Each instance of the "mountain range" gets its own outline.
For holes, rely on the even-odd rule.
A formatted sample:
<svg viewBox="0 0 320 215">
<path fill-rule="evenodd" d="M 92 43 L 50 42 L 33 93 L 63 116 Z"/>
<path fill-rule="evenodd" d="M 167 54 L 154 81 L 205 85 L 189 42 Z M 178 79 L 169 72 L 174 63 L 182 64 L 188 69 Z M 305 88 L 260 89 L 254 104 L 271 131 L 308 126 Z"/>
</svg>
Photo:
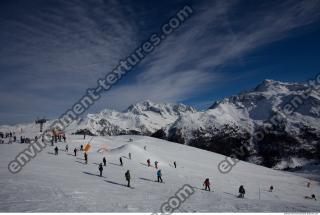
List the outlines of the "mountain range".
<svg viewBox="0 0 320 215">
<path fill-rule="evenodd" d="M 320 127 L 319 123 L 320 113 L 320 92 L 311 89 L 307 84 L 299 83 L 289 83 L 271 80 L 265 80 L 253 89 L 238 94 L 213 103 L 209 109 L 202 111 L 198 111 L 193 107 L 182 104 L 156 103 L 149 101 L 145 101 L 132 105 L 126 110 L 122 112 L 107 109 L 95 114 L 88 114 L 81 119 L 73 123 L 67 128 L 66 132 L 75 134 L 104 135 L 146 135 L 196 147 L 225 155 L 234 157 L 257 164 L 278 169 L 291 169 L 300 167 L 313 162 L 320 162 Z M 28 124 L 27 125 L 5 126 L 0 126 L 0 130 L 17 129 L 36 129 L 38 125 Z"/>
</svg>

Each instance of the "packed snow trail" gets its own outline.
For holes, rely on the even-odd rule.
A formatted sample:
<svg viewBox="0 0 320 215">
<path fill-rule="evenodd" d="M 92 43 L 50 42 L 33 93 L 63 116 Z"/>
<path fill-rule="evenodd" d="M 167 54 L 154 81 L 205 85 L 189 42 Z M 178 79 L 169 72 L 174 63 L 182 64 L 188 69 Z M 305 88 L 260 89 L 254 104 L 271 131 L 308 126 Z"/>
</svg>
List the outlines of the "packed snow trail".
<svg viewBox="0 0 320 215">
<path fill-rule="evenodd" d="M 54 156 L 54 147 L 49 146 L 18 173 L 14 175 L 8 171 L 7 166 L 12 159 L 28 145 L 24 144 L 0 144 L 0 172 L 1 176 L 0 207 L 0 212 L 160 212 L 161 205 L 186 183 L 194 187 L 195 193 L 181 205 L 177 212 L 249 212 L 320 211 L 319 201 L 304 199 L 304 196 L 310 196 L 313 192 L 319 200 L 320 187 L 318 183 L 313 182 L 311 187 L 307 188 L 308 179 L 288 173 L 274 170 L 244 162 L 240 162 L 227 174 L 221 174 L 217 168 L 218 163 L 223 160 L 224 156 L 195 148 L 149 137 L 137 136 L 93 137 L 91 150 L 88 154 L 88 165 L 84 164 L 83 152 L 78 152 L 77 157 L 73 157 L 73 148 L 87 144 L 90 137 L 83 141 L 83 136 L 67 135 L 67 142 L 70 152 L 64 152 L 66 143 L 56 143 L 60 150 L 58 156 Z M 162 171 L 164 183 L 158 183 L 154 166 L 155 159 Z M 105 155 L 108 164 L 103 171 L 103 177 L 99 177 L 98 167 Z M 210 178 L 212 192 L 204 191 L 202 185 L 205 178 Z M 245 199 L 237 198 L 239 185 L 244 185 L 246 192 Z M 125 187 L 127 183 L 124 175 L 127 170 L 130 170 L 132 188 Z M 119 159 L 121 155 L 125 166 L 120 166 Z M 147 167 L 147 158 L 150 158 L 152 167 Z M 267 192 L 271 185 L 275 186 L 273 192 Z M 173 167 L 173 161 L 177 161 L 177 168 Z M 128 159 L 129 151 L 132 155 L 132 160 Z M 133 141 L 129 142 L 130 137 Z"/>
</svg>

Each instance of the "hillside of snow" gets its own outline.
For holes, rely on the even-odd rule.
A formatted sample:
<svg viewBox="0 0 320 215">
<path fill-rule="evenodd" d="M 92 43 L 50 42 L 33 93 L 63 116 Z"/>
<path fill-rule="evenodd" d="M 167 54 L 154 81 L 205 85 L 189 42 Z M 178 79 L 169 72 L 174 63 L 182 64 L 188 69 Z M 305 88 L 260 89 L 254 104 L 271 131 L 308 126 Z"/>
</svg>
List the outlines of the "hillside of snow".
<svg viewBox="0 0 320 215">
<path fill-rule="evenodd" d="M 318 182 L 311 181 L 311 187 L 307 187 L 308 179 L 290 173 L 274 170 L 245 162 L 240 162 L 227 174 L 221 174 L 216 166 L 226 157 L 218 154 L 188 146 L 144 136 L 122 136 L 94 137 L 91 142 L 92 148 L 88 154 L 89 163 L 84 165 L 83 153 L 79 151 L 77 157 L 73 156 L 73 149 L 86 144 L 91 138 L 84 140 L 82 135 L 67 135 L 67 143 L 69 147 L 69 152 L 64 152 L 66 143 L 55 143 L 59 148 L 59 154 L 54 156 L 54 146 L 48 146 L 18 173 L 14 175 L 8 171 L 8 163 L 20 152 L 28 146 L 27 144 L 0 144 L 0 182 L 2 186 L 0 192 L 0 212 L 149 212 L 160 212 L 161 205 L 174 195 L 176 191 L 185 184 L 191 185 L 195 191 L 181 206 L 176 212 L 320 212 L 319 201 L 305 199 L 305 196 L 309 196 L 314 193 L 317 199 L 320 199 L 320 186 Z M 156 170 L 153 166 L 147 168 L 146 161 L 149 157 L 152 163 L 157 160 L 162 171 L 164 183 L 156 183 Z M 103 171 L 103 177 L 98 177 L 98 165 L 105 155 L 108 164 Z M 124 173 L 130 169 L 132 179 L 131 184 L 133 188 L 127 188 Z M 205 178 L 210 178 L 212 192 L 204 191 L 202 185 Z M 244 185 L 246 192 L 244 199 L 237 198 L 239 185 Z M 124 166 L 119 166 L 119 157 L 123 158 Z M 39 133 L 23 133 L 27 136 L 34 136 Z M 271 185 L 275 186 L 273 192 L 267 192 Z M 177 169 L 173 168 L 173 161 L 177 161 Z M 132 153 L 132 160 L 128 159 L 128 153 Z M 129 141 L 130 137 L 133 141 Z"/>
<path fill-rule="evenodd" d="M 236 96 L 231 97 L 215 103 L 208 110 L 184 115 L 174 122 L 156 132 L 153 136 L 164 139 L 194 146 L 204 149 L 224 154 L 230 156 L 230 155 L 259 164 L 280 169 L 287 169 L 301 167 L 311 162 L 319 162 L 320 156 L 320 91 L 312 90 L 306 84 L 288 83 L 270 80 L 266 80 L 253 90 L 244 92 Z M 240 157 L 235 152 L 244 146 L 246 151 Z"/>
</svg>

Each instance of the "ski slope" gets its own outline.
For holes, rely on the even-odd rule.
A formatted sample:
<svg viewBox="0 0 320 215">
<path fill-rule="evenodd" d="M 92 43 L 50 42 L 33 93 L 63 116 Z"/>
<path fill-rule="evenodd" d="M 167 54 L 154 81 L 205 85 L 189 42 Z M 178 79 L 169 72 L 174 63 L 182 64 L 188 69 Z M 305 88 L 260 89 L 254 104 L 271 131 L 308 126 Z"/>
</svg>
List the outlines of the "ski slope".
<svg viewBox="0 0 320 215">
<path fill-rule="evenodd" d="M 176 212 L 273 212 L 320 211 L 319 201 L 307 200 L 303 196 L 310 196 L 313 192 L 319 200 L 320 187 L 317 182 L 313 182 L 310 188 L 306 186 L 308 179 L 281 171 L 274 170 L 241 161 L 227 174 L 222 174 L 218 171 L 217 166 L 224 156 L 195 148 L 145 136 L 128 136 L 94 137 L 92 141 L 92 148 L 88 155 L 89 163 L 84 165 L 83 153 L 79 151 L 77 157 L 73 157 L 73 148 L 88 143 L 91 137 L 84 140 L 82 136 L 68 135 L 69 152 L 62 151 L 66 148 L 64 143 L 57 143 L 60 150 L 58 156 L 53 155 L 54 147 L 49 146 L 18 173 L 14 175 L 8 171 L 7 166 L 12 159 L 28 145 L 24 144 L 0 144 L 0 201 L 0 212 L 7 212 L 160 212 L 161 205 L 186 183 L 194 187 L 195 193 L 186 200 Z M 164 183 L 156 183 L 156 169 L 152 167 L 146 167 L 146 161 L 150 157 L 152 165 L 156 159 L 162 172 Z M 99 177 L 98 164 L 102 162 L 103 155 L 108 160 L 103 172 L 103 177 Z M 203 180 L 210 177 L 212 192 L 202 190 Z M 236 198 L 240 184 L 245 186 L 246 192 L 245 199 Z M 127 188 L 124 173 L 130 169 L 132 188 Z M 119 166 L 119 156 L 123 156 L 124 166 Z M 272 193 L 267 191 L 271 185 L 275 186 Z M 173 161 L 177 161 L 177 169 L 173 168 Z M 132 155 L 132 160 L 127 159 L 129 151 Z M 143 150 L 145 145 L 147 150 Z M 103 154 L 104 149 L 108 149 Z M 130 137 L 133 141 L 129 142 Z"/>
</svg>

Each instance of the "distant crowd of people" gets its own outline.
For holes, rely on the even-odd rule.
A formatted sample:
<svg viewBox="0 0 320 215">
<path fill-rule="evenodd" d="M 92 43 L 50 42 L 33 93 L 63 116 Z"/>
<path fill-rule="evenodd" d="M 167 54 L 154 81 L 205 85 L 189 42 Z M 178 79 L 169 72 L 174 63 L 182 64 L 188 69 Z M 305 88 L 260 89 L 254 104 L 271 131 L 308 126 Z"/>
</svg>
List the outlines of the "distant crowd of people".
<svg viewBox="0 0 320 215">
<path fill-rule="evenodd" d="M 17 140 L 15 133 L 16 132 L 5 132 L 7 133 L 0 132 L 0 143 L 2 144 L 6 143 L 10 144 L 16 142 Z"/>
</svg>

